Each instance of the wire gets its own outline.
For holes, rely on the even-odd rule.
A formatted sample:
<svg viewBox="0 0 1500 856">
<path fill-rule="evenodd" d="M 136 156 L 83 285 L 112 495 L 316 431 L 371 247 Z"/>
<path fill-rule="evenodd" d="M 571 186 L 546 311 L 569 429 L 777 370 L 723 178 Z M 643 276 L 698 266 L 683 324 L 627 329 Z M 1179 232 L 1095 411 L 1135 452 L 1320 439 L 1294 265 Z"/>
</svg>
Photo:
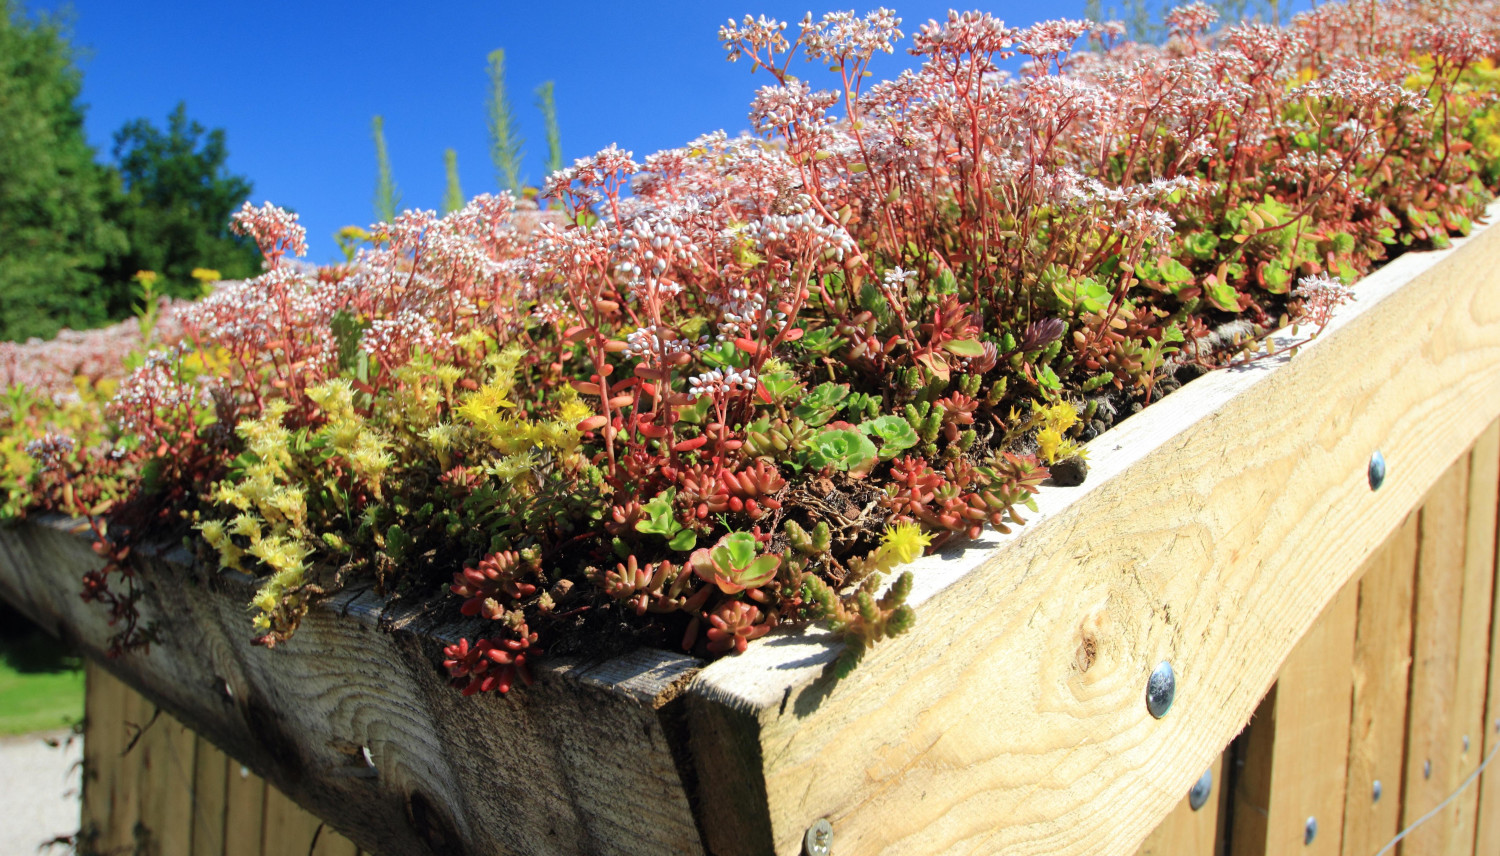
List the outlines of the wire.
<svg viewBox="0 0 1500 856">
<path fill-rule="evenodd" d="M 1483 761 L 1456 790 L 1434 808 L 1415 821 L 1409 826 L 1400 832 L 1378 852 L 1374 856 L 1383 856 L 1393 848 L 1403 839 L 1418 827 L 1438 814 L 1458 796 L 1481 775 L 1500 749 L 1499 741 Z"/>
</svg>

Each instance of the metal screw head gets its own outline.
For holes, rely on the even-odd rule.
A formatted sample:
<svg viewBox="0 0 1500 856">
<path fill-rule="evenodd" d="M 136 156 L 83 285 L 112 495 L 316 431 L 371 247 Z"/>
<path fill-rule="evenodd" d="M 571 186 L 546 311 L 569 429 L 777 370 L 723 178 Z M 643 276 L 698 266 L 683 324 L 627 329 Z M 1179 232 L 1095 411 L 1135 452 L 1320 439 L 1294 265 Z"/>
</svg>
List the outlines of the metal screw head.
<svg viewBox="0 0 1500 856">
<path fill-rule="evenodd" d="M 1306 822 L 1304 834 L 1304 845 L 1310 845 L 1317 836 L 1318 826 L 1316 818 L 1310 816 Z"/>
<path fill-rule="evenodd" d="M 832 851 L 833 835 L 833 829 L 829 820 L 825 818 L 820 818 L 811 825 L 807 830 L 804 837 L 804 850 L 805 856 L 830 856 Z"/>
<path fill-rule="evenodd" d="M 1470 737 L 1467 735 L 1462 735 L 1462 743 L 1463 751 L 1466 753 L 1470 750 Z"/>
<path fill-rule="evenodd" d="M 1378 802 L 1382 795 L 1383 790 L 1381 781 L 1377 779 L 1373 781 L 1372 796 L 1372 802 Z"/>
<path fill-rule="evenodd" d="M 1378 490 L 1382 485 L 1387 475 L 1387 465 L 1382 453 L 1378 450 L 1372 454 L 1369 462 L 1367 474 L 1371 490 Z"/>
<path fill-rule="evenodd" d="M 1423 774 L 1424 780 L 1431 777 L 1432 763 L 1430 759 L 1427 760 L 1424 760 L 1423 769 Z"/>
<path fill-rule="evenodd" d="M 1146 695 L 1148 710 L 1153 717 L 1159 719 L 1165 716 L 1171 707 L 1175 697 L 1175 674 L 1170 662 L 1164 660 L 1158 664 L 1149 677 Z"/>
<path fill-rule="evenodd" d="M 1212 769 L 1206 770 L 1197 782 L 1191 788 L 1188 797 L 1191 810 L 1198 811 L 1205 805 L 1211 795 L 1213 782 Z"/>
</svg>

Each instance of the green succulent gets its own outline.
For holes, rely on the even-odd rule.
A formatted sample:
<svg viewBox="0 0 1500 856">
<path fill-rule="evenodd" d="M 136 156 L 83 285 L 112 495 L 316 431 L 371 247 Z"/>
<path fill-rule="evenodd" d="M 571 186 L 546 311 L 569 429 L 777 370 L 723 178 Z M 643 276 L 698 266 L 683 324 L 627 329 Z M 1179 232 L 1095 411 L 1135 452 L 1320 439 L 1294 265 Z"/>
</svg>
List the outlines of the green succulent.
<svg viewBox="0 0 1500 856">
<path fill-rule="evenodd" d="M 881 442 L 878 458 L 883 461 L 892 460 L 906 450 L 918 444 L 921 440 L 906 419 L 892 415 L 885 415 L 860 424 L 859 429 L 864 435 L 878 437 Z"/>
<path fill-rule="evenodd" d="M 878 452 L 873 442 L 857 430 L 844 428 L 831 428 L 813 437 L 806 450 L 806 459 L 809 466 L 815 469 L 833 469 L 846 472 L 857 478 L 867 475 L 879 460 Z"/>
<path fill-rule="evenodd" d="M 754 535 L 746 532 L 731 532 L 722 537 L 714 547 L 696 550 L 689 559 L 688 565 L 695 575 L 706 582 L 714 583 L 725 594 L 736 594 L 747 589 L 758 588 L 772 581 L 780 567 L 781 559 L 780 555 L 770 554 L 757 557 L 758 543 Z"/>
</svg>

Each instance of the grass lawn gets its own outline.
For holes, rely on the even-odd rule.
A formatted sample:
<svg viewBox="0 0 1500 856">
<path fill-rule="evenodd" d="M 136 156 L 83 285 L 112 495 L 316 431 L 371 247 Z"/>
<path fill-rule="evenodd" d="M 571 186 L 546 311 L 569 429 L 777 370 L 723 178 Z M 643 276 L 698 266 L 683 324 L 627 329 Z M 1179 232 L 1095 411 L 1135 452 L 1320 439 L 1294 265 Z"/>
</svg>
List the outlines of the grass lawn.
<svg viewBox="0 0 1500 856">
<path fill-rule="evenodd" d="M 84 675 L 79 658 L 65 651 L 58 642 L 34 627 L 18 633 L 13 622 L 19 617 L 5 609 L 0 616 L 0 623 L 11 624 L 0 636 L 0 736 L 15 735 L 70 726 L 82 719 L 84 708 Z"/>
</svg>

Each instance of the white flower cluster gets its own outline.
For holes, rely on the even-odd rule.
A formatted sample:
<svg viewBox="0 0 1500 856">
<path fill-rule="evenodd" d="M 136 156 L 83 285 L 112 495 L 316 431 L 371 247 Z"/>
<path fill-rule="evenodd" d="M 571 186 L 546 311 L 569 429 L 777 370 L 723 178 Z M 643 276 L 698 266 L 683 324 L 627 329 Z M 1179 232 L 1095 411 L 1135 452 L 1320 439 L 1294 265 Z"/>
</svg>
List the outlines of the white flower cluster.
<svg viewBox="0 0 1500 856">
<path fill-rule="evenodd" d="M 707 395 L 716 400 L 737 388 L 746 391 L 753 391 L 757 385 L 757 379 L 753 371 L 730 368 L 726 370 L 714 369 L 689 378 L 689 396 L 696 397 Z"/>
</svg>

